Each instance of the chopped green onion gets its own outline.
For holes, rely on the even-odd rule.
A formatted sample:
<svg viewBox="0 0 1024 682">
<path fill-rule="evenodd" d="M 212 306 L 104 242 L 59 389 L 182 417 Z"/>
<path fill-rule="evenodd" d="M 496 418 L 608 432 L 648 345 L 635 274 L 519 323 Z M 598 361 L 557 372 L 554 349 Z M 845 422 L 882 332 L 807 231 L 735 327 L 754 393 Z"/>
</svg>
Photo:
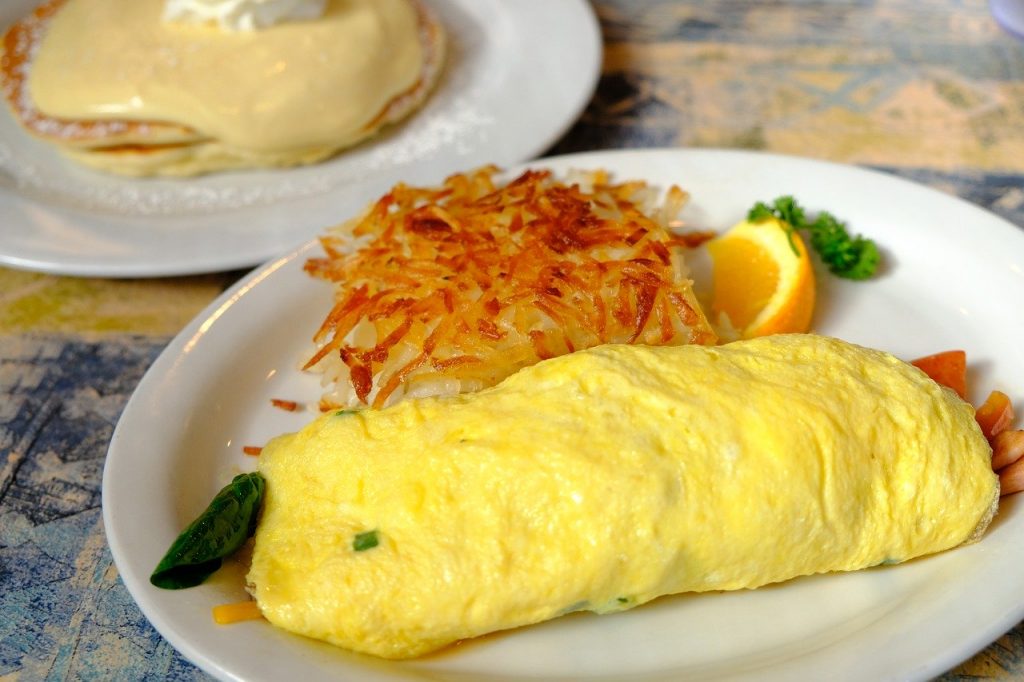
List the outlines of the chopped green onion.
<svg viewBox="0 0 1024 682">
<path fill-rule="evenodd" d="M 377 529 L 364 532 L 355 535 L 352 546 L 354 551 L 359 552 L 374 548 L 379 545 L 379 539 Z"/>
</svg>

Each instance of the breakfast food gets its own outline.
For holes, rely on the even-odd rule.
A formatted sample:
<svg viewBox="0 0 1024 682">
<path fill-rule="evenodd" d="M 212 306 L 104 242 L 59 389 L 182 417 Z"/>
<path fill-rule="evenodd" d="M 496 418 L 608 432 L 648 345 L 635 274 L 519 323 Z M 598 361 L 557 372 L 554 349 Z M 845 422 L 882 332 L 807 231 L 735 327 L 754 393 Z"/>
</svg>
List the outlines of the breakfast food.
<svg viewBox="0 0 1024 682">
<path fill-rule="evenodd" d="M 51 143 L 69 157 L 95 168 L 127 175 L 188 175 L 235 168 L 292 166 L 320 161 L 377 133 L 384 126 L 411 114 L 425 99 L 439 77 L 445 49 L 445 30 L 421 0 L 329 0 L 321 17 L 288 21 L 258 30 L 227 31 L 221 24 L 164 20 L 164 0 L 48 0 L 5 33 L 0 81 L 15 117 L 31 133 Z"/>
<path fill-rule="evenodd" d="M 820 261 L 835 276 L 850 280 L 872 279 L 882 264 L 881 254 L 875 242 L 861 235 L 851 234 L 846 224 L 827 211 L 820 211 L 811 216 L 792 195 L 781 195 L 769 203 L 757 201 L 747 214 L 747 219 L 707 243 L 707 249 L 714 263 L 710 309 L 717 330 L 723 339 L 750 338 L 771 334 L 805 332 L 811 328 L 816 296 L 816 277 L 802 233 Z"/>
<path fill-rule="evenodd" d="M 711 313 L 723 335 L 749 338 L 776 333 L 807 332 L 810 328 L 815 305 L 816 281 L 808 251 L 799 235 L 787 229 L 787 225 L 774 216 L 757 221 L 743 221 L 722 235 L 708 242 L 707 249 L 714 262 Z"/>
<path fill-rule="evenodd" d="M 308 261 L 306 271 L 336 285 L 335 304 L 313 339 L 317 346 L 305 367 L 322 374 L 324 409 L 369 405 L 382 407 L 405 397 L 452 394 L 490 387 L 519 369 L 545 359 L 605 343 L 712 344 L 717 340 L 692 292 L 683 255 L 684 239 L 666 229 L 687 198 L 679 187 L 670 187 L 660 202 L 658 192 L 641 182 L 611 184 L 605 172 L 582 173 L 562 181 L 548 171 L 528 171 L 506 184 L 495 181 L 496 168 L 490 167 L 449 177 L 441 188 L 420 188 L 398 185 L 367 209 L 366 213 L 321 239 L 326 256 Z"/>
<path fill-rule="evenodd" d="M 863 569 L 941 551 L 979 538 L 994 512 L 1000 488 L 990 463 L 991 451 L 969 405 L 910 365 L 884 353 L 813 335 L 779 335 L 717 347 L 609 345 L 565 355 L 522 370 L 494 388 L 470 395 L 407 401 L 383 410 L 339 411 L 266 445 L 258 462 L 267 487 L 248 580 L 261 612 L 270 622 L 293 632 L 390 659 L 416 656 L 468 637 L 545 620 L 576 610 L 606 612 L 627 609 L 670 593 L 751 588 L 814 573 Z"/>
</svg>

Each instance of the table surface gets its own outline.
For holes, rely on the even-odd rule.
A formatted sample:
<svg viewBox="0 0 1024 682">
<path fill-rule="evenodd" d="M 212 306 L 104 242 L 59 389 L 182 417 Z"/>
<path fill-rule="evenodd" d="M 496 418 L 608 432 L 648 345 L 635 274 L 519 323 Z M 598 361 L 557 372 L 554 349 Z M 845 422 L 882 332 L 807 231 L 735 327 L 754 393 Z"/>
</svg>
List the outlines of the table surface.
<svg viewBox="0 0 1024 682">
<path fill-rule="evenodd" d="M 1024 227 L 1024 44 L 999 29 L 983 0 L 778 0 L 767 4 L 746 0 L 602 0 L 595 3 L 605 38 L 603 74 L 596 94 L 578 123 L 550 150 L 551 154 L 610 148 L 671 147 L 725 147 L 768 150 L 875 167 L 965 198 Z M 106 447 L 123 405 L 155 356 L 189 320 L 244 272 L 217 273 L 198 277 L 123 281 L 61 277 L 0 268 L 0 679 L 206 679 L 150 627 L 122 585 L 105 542 L 100 511 L 100 482 Z M 1024 679 L 1024 623 L 940 679 Z"/>
</svg>

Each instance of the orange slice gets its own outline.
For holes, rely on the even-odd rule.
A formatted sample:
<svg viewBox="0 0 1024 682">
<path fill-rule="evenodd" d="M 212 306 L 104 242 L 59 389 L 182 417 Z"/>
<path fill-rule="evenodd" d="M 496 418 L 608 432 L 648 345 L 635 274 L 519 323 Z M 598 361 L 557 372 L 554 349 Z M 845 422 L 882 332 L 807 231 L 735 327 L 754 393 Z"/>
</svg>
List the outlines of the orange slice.
<svg viewBox="0 0 1024 682">
<path fill-rule="evenodd" d="M 723 235 L 709 242 L 708 248 L 714 263 L 712 313 L 720 320 L 726 315 L 729 324 L 744 338 L 780 333 L 805 332 L 809 329 L 815 301 L 815 279 L 809 256 L 802 240 L 796 232 L 788 234 L 783 223 L 773 217 L 755 222 L 743 221 Z"/>
</svg>

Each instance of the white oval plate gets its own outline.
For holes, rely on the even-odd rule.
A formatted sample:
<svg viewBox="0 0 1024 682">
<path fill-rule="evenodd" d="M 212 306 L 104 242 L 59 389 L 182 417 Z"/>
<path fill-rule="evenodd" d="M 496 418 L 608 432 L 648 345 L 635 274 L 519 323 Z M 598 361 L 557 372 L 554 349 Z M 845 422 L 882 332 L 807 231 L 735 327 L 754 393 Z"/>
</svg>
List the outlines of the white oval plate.
<svg viewBox="0 0 1024 682">
<path fill-rule="evenodd" d="M 246 598 L 239 565 L 197 588 L 172 593 L 149 586 L 148 576 L 174 537 L 234 474 L 255 465 L 240 449 L 302 426 L 314 414 L 282 412 L 269 406 L 270 397 L 317 403 L 318 382 L 295 369 L 331 302 L 330 287 L 303 274 L 302 263 L 319 249 L 312 243 L 262 267 L 217 300 L 173 341 L 150 369 L 125 409 L 109 448 L 103 483 L 104 522 L 115 561 L 127 587 L 153 625 L 190 660 L 222 679 L 510 680 L 540 677 L 547 679 L 711 679 L 806 680 L 828 671 L 829 680 L 925 679 L 957 664 L 1015 625 L 1024 615 L 1024 513 L 1021 496 L 1006 498 L 993 526 L 980 543 L 903 565 L 853 573 L 811 577 L 753 591 L 669 597 L 615 616 L 580 614 L 474 641 L 422 660 L 390 664 L 284 633 L 261 621 L 225 627 L 212 624 L 210 607 Z M 791 157 L 735 151 L 650 150 L 585 154 L 541 160 L 534 164 L 559 170 L 604 167 L 619 179 L 642 178 L 663 187 L 676 181 L 693 194 L 683 216 L 692 227 L 725 229 L 740 219 L 754 202 L 792 193 L 811 210 L 827 209 L 881 245 L 887 265 L 882 276 L 860 284 L 820 275 L 821 302 L 815 330 L 911 358 L 950 348 L 967 349 L 974 402 L 996 387 L 1019 401 L 1024 381 L 1023 322 L 1005 304 L 1024 297 L 1024 231 L 964 201 L 878 172 Z"/>
<path fill-rule="evenodd" d="M 319 165 L 284 170 L 223 173 L 183 180 L 117 178 L 82 168 L 62 159 L 52 147 L 27 135 L 2 104 L 0 119 L 0 265 L 67 275 L 126 277 L 181 275 L 232 269 L 258 264 L 317 235 L 340 216 L 357 211 L 369 195 L 380 194 L 398 180 L 435 183 L 451 172 L 483 164 L 511 165 L 535 157 L 559 138 L 579 116 L 595 89 L 601 65 L 601 39 L 596 17 L 586 0 L 429 0 L 449 30 L 450 55 L 440 84 L 421 110 L 374 139 Z M 0 25 L 6 26 L 30 11 L 39 0 L 8 0 L 0 5 Z"/>
</svg>

